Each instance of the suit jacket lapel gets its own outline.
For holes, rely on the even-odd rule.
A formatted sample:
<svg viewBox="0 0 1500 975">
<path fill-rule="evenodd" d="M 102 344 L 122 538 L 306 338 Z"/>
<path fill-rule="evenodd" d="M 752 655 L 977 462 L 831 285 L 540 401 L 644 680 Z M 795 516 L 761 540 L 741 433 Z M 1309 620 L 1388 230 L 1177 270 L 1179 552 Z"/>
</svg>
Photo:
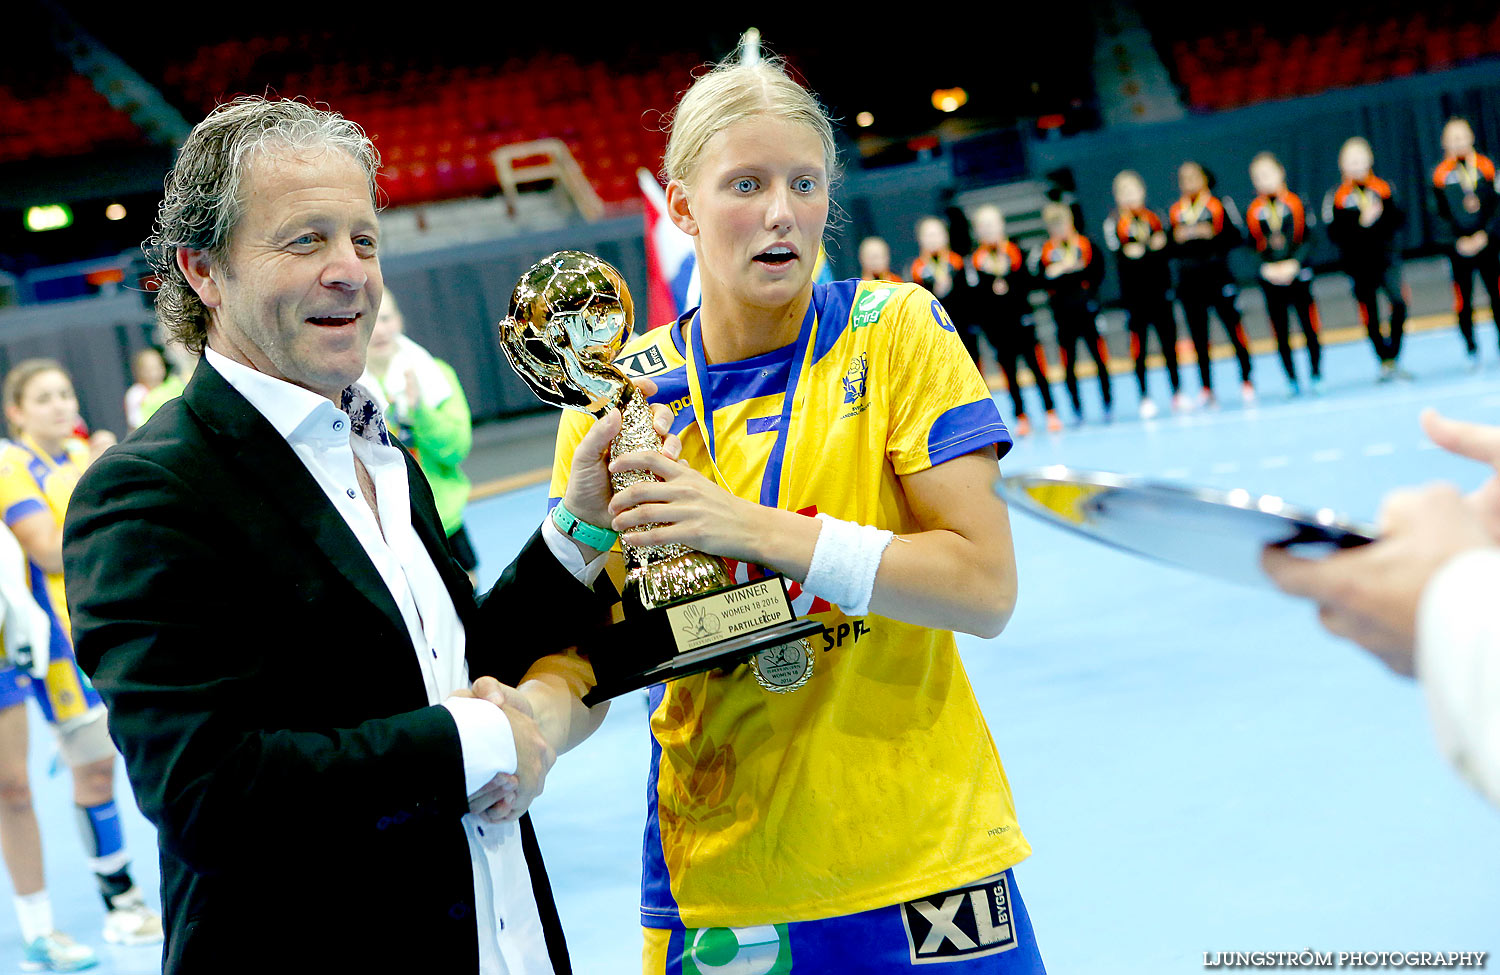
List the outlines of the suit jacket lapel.
<svg viewBox="0 0 1500 975">
<path fill-rule="evenodd" d="M 406 462 L 411 498 L 411 520 L 414 528 L 436 566 L 453 603 L 466 628 L 470 627 L 476 604 L 472 586 L 467 575 L 453 558 L 435 506 L 430 497 L 430 489 L 419 466 L 404 445 L 397 442 Z"/>
<path fill-rule="evenodd" d="M 210 365 L 201 361 L 183 394 L 184 402 L 212 431 L 224 439 L 231 456 L 260 490 L 260 494 L 311 538 L 315 546 L 352 585 L 383 614 L 399 634 L 408 634 L 405 622 L 386 585 L 364 549 L 290 445 L 252 405 Z M 415 666 L 415 651 L 407 658 Z"/>
</svg>

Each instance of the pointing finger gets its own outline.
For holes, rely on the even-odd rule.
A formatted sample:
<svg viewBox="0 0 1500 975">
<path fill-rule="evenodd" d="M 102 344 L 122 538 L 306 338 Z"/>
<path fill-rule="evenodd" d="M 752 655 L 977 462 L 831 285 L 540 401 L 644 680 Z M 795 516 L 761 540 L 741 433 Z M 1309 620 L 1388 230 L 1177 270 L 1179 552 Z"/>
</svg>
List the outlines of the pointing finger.
<svg viewBox="0 0 1500 975">
<path fill-rule="evenodd" d="M 1500 468 L 1500 427 L 1459 421 L 1442 416 L 1434 409 L 1428 408 L 1421 414 L 1421 422 L 1425 432 L 1434 443 L 1450 452 Z"/>
</svg>

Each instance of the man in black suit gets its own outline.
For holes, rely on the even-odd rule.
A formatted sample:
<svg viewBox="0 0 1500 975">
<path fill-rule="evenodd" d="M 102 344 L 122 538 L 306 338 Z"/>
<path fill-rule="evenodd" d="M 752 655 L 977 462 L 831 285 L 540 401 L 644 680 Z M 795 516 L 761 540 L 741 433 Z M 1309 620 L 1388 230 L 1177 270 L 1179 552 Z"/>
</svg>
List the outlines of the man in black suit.
<svg viewBox="0 0 1500 975">
<path fill-rule="evenodd" d="M 184 393 L 91 467 L 74 492 L 65 528 L 64 558 L 79 661 L 103 696 L 141 808 L 159 830 L 168 972 L 290 971 L 566 973 L 570 965 L 526 809 L 556 755 L 589 734 L 604 714 L 581 705 L 592 671 L 568 649 L 614 596 L 589 589 L 603 556 L 547 527 L 532 538 L 492 591 L 479 601 L 448 552 L 430 490 L 411 457 L 388 440 L 379 412 L 356 384 L 381 295 L 372 145 L 356 125 L 302 103 L 249 98 L 215 108 L 180 149 L 150 248 L 159 275 L 158 318 L 204 358 Z M 618 419 L 599 422 L 575 461 L 587 483 L 563 502 L 584 525 L 609 525 L 605 451 Z"/>
</svg>

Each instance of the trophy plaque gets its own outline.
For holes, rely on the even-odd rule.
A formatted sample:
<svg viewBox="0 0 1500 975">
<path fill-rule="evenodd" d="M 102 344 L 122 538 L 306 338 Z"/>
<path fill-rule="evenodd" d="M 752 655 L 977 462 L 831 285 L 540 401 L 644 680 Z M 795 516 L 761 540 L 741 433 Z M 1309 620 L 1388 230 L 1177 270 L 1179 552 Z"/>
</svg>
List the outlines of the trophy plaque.
<svg viewBox="0 0 1500 975">
<path fill-rule="evenodd" d="M 814 657 L 805 637 L 822 629 L 820 622 L 797 619 L 780 576 L 773 575 L 735 585 L 723 560 L 679 544 L 633 545 L 629 537 L 645 526 L 620 536 L 627 571 L 622 591 L 625 620 L 601 629 L 578 648 L 593 664 L 597 685 L 584 700 L 588 705 L 666 680 L 715 669 L 731 670 L 750 656 L 754 677 L 765 690 L 784 693 L 802 688 L 811 676 Z M 591 254 L 564 250 L 541 260 L 522 276 L 511 297 L 508 318 L 500 324 L 501 346 L 514 369 L 544 402 L 600 417 L 618 408 L 624 421 L 611 446 L 610 457 L 661 447 L 647 400 L 614 362 L 630 335 L 634 310 L 626 283 L 615 268 Z M 614 491 L 655 476 L 647 471 L 628 471 L 610 474 Z"/>
</svg>

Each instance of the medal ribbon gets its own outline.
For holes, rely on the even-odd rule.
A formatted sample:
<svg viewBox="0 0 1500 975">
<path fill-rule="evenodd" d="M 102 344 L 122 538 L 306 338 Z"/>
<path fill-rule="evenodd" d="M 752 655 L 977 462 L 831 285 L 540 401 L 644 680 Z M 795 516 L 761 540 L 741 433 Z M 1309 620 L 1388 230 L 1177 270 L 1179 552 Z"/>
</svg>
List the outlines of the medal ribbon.
<svg viewBox="0 0 1500 975">
<path fill-rule="evenodd" d="M 1207 194 L 1202 194 L 1190 200 L 1184 199 L 1184 204 L 1181 211 L 1183 223 L 1196 223 L 1201 220 L 1207 208 Z"/>
<path fill-rule="evenodd" d="M 62 469 L 63 465 L 44 451 L 29 434 L 23 434 L 20 438 L 21 444 L 47 467 L 49 473 L 54 473 Z"/>
<path fill-rule="evenodd" d="M 1062 262 L 1070 266 L 1077 264 L 1081 256 L 1081 249 L 1076 243 L 1076 238 L 1070 238 L 1061 245 L 1062 256 L 1065 260 Z"/>
<path fill-rule="evenodd" d="M 810 301 L 795 346 L 787 385 L 783 394 L 782 410 L 777 428 L 777 438 L 769 456 L 762 477 L 760 503 L 769 507 L 779 507 L 783 484 L 791 467 L 787 460 L 792 414 L 805 396 L 818 318 L 817 301 Z M 718 467 L 712 386 L 702 340 L 699 313 L 695 312 L 686 328 L 687 372 L 690 399 L 695 411 L 695 421 L 708 449 L 710 466 L 719 485 L 732 494 L 736 493 Z"/>
<path fill-rule="evenodd" d="M 1460 183 L 1464 190 L 1466 195 L 1474 195 L 1479 181 L 1478 165 L 1468 160 L 1459 159 L 1455 168 L 1459 176 Z"/>
<path fill-rule="evenodd" d="M 1281 209 L 1281 202 L 1279 196 L 1269 196 L 1266 208 L 1266 220 L 1272 235 L 1280 234 L 1285 215 Z"/>
<path fill-rule="evenodd" d="M 1130 221 L 1131 230 L 1131 236 L 1134 241 L 1148 245 L 1152 232 L 1149 222 L 1141 212 L 1134 212 Z"/>
<path fill-rule="evenodd" d="M 29 434 L 22 434 L 19 438 L 21 446 L 44 464 L 49 476 L 63 470 L 65 465 L 60 463 L 41 448 Z M 76 478 L 79 474 L 75 471 L 72 476 Z M 39 482 L 38 487 L 43 489 L 43 485 Z"/>
</svg>

